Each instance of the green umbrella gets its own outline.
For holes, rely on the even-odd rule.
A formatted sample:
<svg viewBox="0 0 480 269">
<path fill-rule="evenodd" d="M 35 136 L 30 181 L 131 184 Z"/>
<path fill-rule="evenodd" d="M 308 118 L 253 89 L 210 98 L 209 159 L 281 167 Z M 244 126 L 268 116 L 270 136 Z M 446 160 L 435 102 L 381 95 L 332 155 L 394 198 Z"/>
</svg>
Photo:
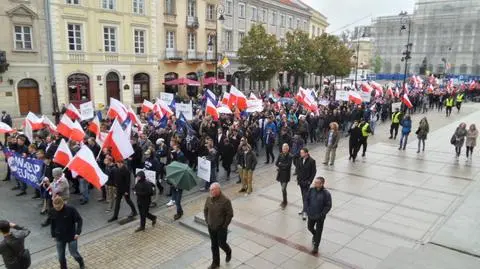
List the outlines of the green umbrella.
<svg viewBox="0 0 480 269">
<path fill-rule="evenodd" d="M 197 176 L 190 167 L 186 164 L 175 161 L 166 167 L 166 173 L 167 181 L 169 182 L 178 188 L 184 190 L 189 190 L 196 186 L 197 184 L 196 180 Z"/>
</svg>

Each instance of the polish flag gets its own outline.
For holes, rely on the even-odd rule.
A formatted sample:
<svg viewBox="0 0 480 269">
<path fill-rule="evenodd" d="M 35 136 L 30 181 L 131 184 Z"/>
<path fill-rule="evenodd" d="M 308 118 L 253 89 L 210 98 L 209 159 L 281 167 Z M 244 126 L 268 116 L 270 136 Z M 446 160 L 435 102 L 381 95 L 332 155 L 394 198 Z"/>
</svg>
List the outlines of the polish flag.
<svg viewBox="0 0 480 269">
<path fill-rule="evenodd" d="M 221 102 L 223 104 L 229 106 L 229 104 L 230 94 L 226 92 L 224 92 Z"/>
<path fill-rule="evenodd" d="M 117 100 L 118 99 L 110 98 L 110 106 L 108 112 L 107 111 L 107 116 L 112 119 L 117 118 L 119 118 L 120 121 L 123 122 L 127 119 L 128 115 L 127 109 L 124 104 Z"/>
<path fill-rule="evenodd" d="M 158 118 L 161 118 L 159 119 L 163 118 L 164 115 L 161 109 L 159 104 L 158 103 L 158 99 L 156 104 L 155 102 L 153 109 L 154 113 L 154 114 L 158 116 Z"/>
<path fill-rule="evenodd" d="M 27 118 L 26 116 L 25 121 L 29 121 L 30 124 L 33 132 L 34 131 L 39 130 L 44 128 L 43 118 L 38 118 L 34 113 L 30 112 L 27 114 Z M 24 121 L 24 125 L 25 127 L 25 123 Z"/>
<path fill-rule="evenodd" d="M 469 85 L 469 89 L 472 90 L 474 90 L 476 86 L 476 81 L 474 80 L 472 80 Z"/>
<path fill-rule="evenodd" d="M 259 100 L 259 98 L 255 96 L 256 95 L 252 92 L 251 91 L 249 98 L 249 100 Z"/>
<path fill-rule="evenodd" d="M 64 167 L 66 167 L 68 164 L 72 159 L 72 154 L 65 140 L 63 139 L 62 139 L 58 147 L 53 159 L 53 162 L 58 164 Z"/>
<path fill-rule="evenodd" d="M 406 93 L 405 92 L 402 96 L 401 100 L 408 108 L 412 108 L 413 106 Z"/>
<path fill-rule="evenodd" d="M 395 97 L 399 98 L 400 96 L 399 90 L 398 87 L 396 87 L 395 92 Z"/>
<path fill-rule="evenodd" d="M 138 117 L 132 108 L 129 105 L 128 110 L 128 116 L 133 124 L 135 124 L 143 129 L 143 125 Z"/>
<path fill-rule="evenodd" d="M 63 115 L 58 125 L 57 126 L 57 132 L 64 136 L 64 137 L 69 138 L 71 134 L 72 130 L 74 124 L 68 116 L 64 115 Z"/>
<path fill-rule="evenodd" d="M 26 121 L 25 124 L 23 131 L 25 136 L 29 139 L 30 143 L 32 143 L 34 142 L 33 137 L 33 130 L 30 122 L 28 121 Z"/>
<path fill-rule="evenodd" d="M 215 121 L 219 119 L 219 113 L 217 109 L 213 104 L 210 99 L 207 98 L 206 108 L 206 112 L 207 114 L 212 116 L 212 117 Z"/>
<path fill-rule="evenodd" d="M 0 122 L 0 133 L 2 134 L 14 132 L 14 131 L 10 126 L 3 122 Z"/>
<path fill-rule="evenodd" d="M 108 175 L 104 174 L 98 165 L 92 152 L 86 145 L 83 145 L 76 155 L 73 157 L 67 166 L 71 171 L 76 173 L 89 182 L 99 190 L 108 180 Z"/>
<path fill-rule="evenodd" d="M 373 81 L 370 83 L 373 88 L 378 91 L 383 91 L 383 87 L 378 83 Z"/>
<path fill-rule="evenodd" d="M 57 132 L 57 128 L 55 124 L 46 116 L 44 116 L 46 115 L 42 116 L 42 120 L 45 127 L 47 127 L 50 131 L 51 132 L 55 132 L 55 133 Z"/>
<path fill-rule="evenodd" d="M 362 98 L 360 94 L 356 91 L 349 90 L 351 91 L 348 92 L 348 97 L 350 102 L 351 101 L 356 104 L 362 104 Z"/>
<path fill-rule="evenodd" d="M 82 142 L 85 137 L 85 132 L 84 132 L 82 127 L 78 121 L 74 121 L 72 127 L 70 137 L 70 139 L 78 142 Z"/>
<path fill-rule="evenodd" d="M 133 148 L 130 142 L 130 139 L 122 128 L 118 121 L 115 120 L 103 144 L 102 148 L 106 147 L 111 149 L 112 155 L 115 160 L 121 161 L 131 156 L 134 152 Z"/>
<path fill-rule="evenodd" d="M 173 112 L 170 108 L 163 100 L 157 98 L 157 100 L 156 104 L 159 106 L 161 113 L 162 119 L 164 114 L 165 115 L 168 117 L 169 117 L 175 114 Z"/>
<path fill-rule="evenodd" d="M 434 90 L 434 88 L 432 84 L 430 84 L 427 88 L 427 92 L 430 93 L 432 93 Z"/>
<path fill-rule="evenodd" d="M 103 132 L 99 132 L 99 134 L 97 134 L 96 139 L 97 144 L 102 148 L 103 148 L 103 145 L 107 136 L 108 136 L 108 133 Z"/>
<path fill-rule="evenodd" d="M 141 112 L 142 112 L 146 113 L 154 110 L 154 104 L 151 102 L 147 100 L 144 100 L 141 107 Z"/>
<path fill-rule="evenodd" d="M 394 94 L 392 88 L 389 86 L 387 89 L 386 95 L 387 94 L 389 96 L 394 97 Z"/>
<path fill-rule="evenodd" d="M 245 95 L 235 87 L 233 86 L 231 86 L 230 93 L 229 103 L 235 105 L 240 109 L 238 110 L 245 110 L 247 107 L 247 99 Z"/>
<path fill-rule="evenodd" d="M 71 103 L 67 106 L 65 114 L 66 114 L 73 120 L 71 121 L 77 120 L 81 118 L 81 114 L 80 113 L 75 106 Z"/>
<path fill-rule="evenodd" d="M 88 126 L 88 130 L 95 134 L 97 137 L 100 132 L 100 122 L 98 118 L 98 116 L 95 116 L 91 122 L 90 122 Z"/>
<path fill-rule="evenodd" d="M 408 86 L 405 82 L 403 85 L 403 93 L 407 95 L 409 94 L 409 91 Z"/>
<path fill-rule="evenodd" d="M 373 91 L 373 87 L 367 83 L 365 82 L 361 84 L 361 87 L 362 91 L 369 93 L 371 93 Z"/>
</svg>

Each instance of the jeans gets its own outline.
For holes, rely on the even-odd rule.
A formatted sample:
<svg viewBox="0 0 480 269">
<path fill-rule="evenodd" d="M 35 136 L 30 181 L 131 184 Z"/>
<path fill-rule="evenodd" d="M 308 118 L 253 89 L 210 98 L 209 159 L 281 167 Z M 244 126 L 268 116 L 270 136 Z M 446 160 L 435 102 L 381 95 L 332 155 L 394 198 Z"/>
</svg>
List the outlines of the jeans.
<svg viewBox="0 0 480 269">
<path fill-rule="evenodd" d="M 74 240 L 69 242 L 59 241 L 57 239 L 56 243 L 57 253 L 60 264 L 60 268 L 63 269 L 67 269 L 66 250 L 67 243 L 68 245 L 69 251 L 71 256 L 78 262 L 81 267 L 85 264 L 84 263 L 83 259 L 78 251 L 78 247 L 77 240 Z"/>
<path fill-rule="evenodd" d="M 282 194 L 283 202 L 286 203 L 287 203 L 287 188 L 288 182 L 281 182 L 281 186 Z"/>
<path fill-rule="evenodd" d="M 402 148 L 405 150 L 408 139 L 409 133 L 402 133 L 401 136 L 399 149 Z"/>
<path fill-rule="evenodd" d="M 303 203 L 302 212 L 306 212 L 307 197 L 308 189 L 309 191 L 309 186 L 300 186 L 301 194 Z"/>
<path fill-rule="evenodd" d="M 370 124 L 370 128 L 372 132 L 372 134 L 374 134 L 376 125 L 376 121 L 375 120 L 371 120 L 369 124 Z"/>
<path fill-rule="evenodd" d="M 89 199 L 89 182 L 82 178 L 80 178 L 79 181 L 80 193 L 81 191 L 82 198 L 84 201 L 88 201 Z"/>
<path fill-rule="evenodd" d="M 219 248 L 223 248 L 221 249 L 224 250 L 227 255 L 231 255 L 232 250 L 226 241 L 227 241 L 227 237 L 228 233 L 227 228 L 220 228 L 216 230 L 213 230 L 209 228 L 210 229 L 208 229 L 211 241 L 212 259 L 212 265 L 220 266 L 220 257 Z"/>
<path fill-rule="evenodd" d="M 312 233 L 313 237 L 313 242 L 314 248 L 318 248 L 319 245 L 321 240 L 323 230 L 324 222 L 325 218 L 315 219 L 308 218 L 308 230 Z"/>
<path fill-rule="evenodd" d="M 267 162 L 266 160 L 267 164 L 270 160 L 270 156 L 271 158 L 273 163 L 275 161 L 275 157 L 273 153 L 273 149 L 274 145 L 273 144 L 269 144 L 267 145 L 266 146 L 266 152 Z"/>
<path fill-rule="evenodd" d="M 27 187 L 26 183 L 25 183 L 22 181 L 15 178 L 16 182 L 17 182 L 17 186 L 19 187 L 22 192 L 26 191 Z"/>
<path fill-rule="evenodd" d="M 183 215 L 183 210 L 181 204 L 182 195 L 183 191 L 182 189 L 173 188 L 172 194 L 172 198 L 175 202 L 177 213 L 177 215 Z"/>
<path fill-rule="evenodd" d="M 419 153 L 421 146 L 422 143 L 423 145 L 422 151 L 426 150 L 425 149 L 425 139 L 418 139 L 418 150 L 417 150 Z"/>
</svg>

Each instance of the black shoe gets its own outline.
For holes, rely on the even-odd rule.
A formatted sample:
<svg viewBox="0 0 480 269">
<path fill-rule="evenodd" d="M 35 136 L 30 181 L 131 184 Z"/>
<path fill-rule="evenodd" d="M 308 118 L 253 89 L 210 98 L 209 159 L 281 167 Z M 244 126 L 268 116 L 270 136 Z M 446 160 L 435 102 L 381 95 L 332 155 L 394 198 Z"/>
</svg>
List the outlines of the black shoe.
<svg viewBox="0 0 480 269">
<path fill-rule="evenodd" d="M 241 182 L 241 180 L 239 180 L 235 183 L 238 184 L 242 183 Z"/>
<path fill-rule="evenodd" d="M 265 161 L 267 162 L 264 162 L 264 164 L 269 164 L 269 161 Z"/>
<path fill-rule="evenodd" d="M 226 260 L 225 258 L 226 263 L 229 263 L 230 262 L 232 257 L 232 253 L 231 252 L 226 254 Z"/>
<path fill-rule="evenodd" d="M 393 139 L 392 135 L 391 137 L 390 135 L 389 139 Z"/>
<path fill-rule="evenodd" d="M 12 187 L 11 190 L 17 190 L 21 188 L 18 186 L 14 186 L 16 187 Z"/>
<path fill-rule="evenodd" d="M 117 217 L 113 217 L 111 218 L 106 222 L 110 222 L 108 223 L 113 222 L 119 219 Z"/>
<path fill-rule="evenodd" d="M 26 191 L 23 191 L 17 194 L 15 195 L 18 196 L 22 196 L 27 195 Z"/>
<path fill-rule="evenodd" d="M 41 227 L 45 227 L 49 226 L 49 223 L 46 221 L 41 223 Z"/>
<path fill-rule="evenodd" d="M 175 221 L 181 218 L 183 214 L 178 214 L 174 215 L 174 221 Z"/>
<path fill-rule="evenodd" d="M 246 192 L 246 189 L 243 188 L 238 191 L 239 193 Z"/>
<path fill-rule="evenodd" d="M 10 179 L 8 178 L 6 178 L 1 181 L 10 181 Z"/>
<path fill-rule="evenodd" d="M 138 215 L 135 211 L 135 213 L 133 213 L 129 215 L 128 214 L 128 218 L 133 218 L 137 216 Z"/>
<path fill-rule="evenodd" d="M 107 200 L 105 198 L 101 198 L 96 201 L 100 202 L 104 202 Z"/>
<path fill-rule="evenodd" d="M 157 220 L 157 219 L 156 217 L 153 221 L 152 219 L 152 227 L 155 227 Z"/>
<path fill-rule="evenodd" d="M 88 203 L 88 200 L 82 200 L 80 203 L 80 205 L 84 205 Z"/>
<path fill-rule="evenodd" d="M 213 264 L 209 266 L 208 269 L 216 269 L 220 268 L 219 265 L 217 265 Z"/>
<path fill-rule="evenodd" d="M 139 227 L 133 232 L 137 233 L 136 232 L 144 231 L 146 229 L 143 227 Z"/>
<path fill-rule="evenodd" d="M 314 255 L 318 254 L 318 247 L 314 247 L 310 253 Z"/>
<path fill-rule="evenodd" d="M 39 194 L 37 193 L 31 198 L 33 199 L 37 199 L 41 198 Z"/>
</svg>

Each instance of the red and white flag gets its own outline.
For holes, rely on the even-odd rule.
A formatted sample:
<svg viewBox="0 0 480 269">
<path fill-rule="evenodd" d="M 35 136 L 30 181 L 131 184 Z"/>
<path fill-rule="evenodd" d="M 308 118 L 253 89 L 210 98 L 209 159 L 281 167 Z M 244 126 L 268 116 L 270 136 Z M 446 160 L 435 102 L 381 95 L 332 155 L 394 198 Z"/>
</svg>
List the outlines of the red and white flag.
<svg viewBox="0 0 480 269">
<path fill-rule="evenodd" d="M 395 97 L 399 98 L 400 97 L 400 93 L 398 87 L 396 87 L 395 90 Z"/>
<path fill-rule="evenodd" d="M 361 95 L 360 96 L 359 92 L 350 90 L 348 93 L 349 102 L 350 101 L 351 101 L 356 104 L 362 104 L 363 101 Z"/>
<path fill-rule="evenodd" d="M 223 104 L 229 106 L 229 104 L 230 94 L 226 92 L 224 92 L 221 102 Z"/>
<path fill-rule="evenodd" d="M 102 148 L 103 148 L 103 145 L 107 136 L 108 136 L 108 133 L 103 132 L 99 132 L 99 133 L 96 137 L 96 141 L 98 145 Z"/>
<path fill-rule="evenodd" d="M 370 83 L 372 87 L 376 90 L 378 90 L 383 91 L 383 87 L 378 83 L 374 81 L 373 81 Z"/>
<path fill-rule="evenodd" d="M 245 95 L 235 87 L 233 86 L 232 85 L 230 91 L 229 104 L 234 105 L 240 109 L 238 110 L 245 110 L 247 107 L 247 99 Z"/>
<path fill-rule="evenodd" d="M 0 132 L 1 134 L 10 133 L 14 132 L 14 128 L 13 130 L 10 126 L 3 122 L 0 122 Z"/>
<path fill-rule="evenodd" d="M 25 122 L 27 121 L 29 122 L 32 129 L 32 131 L 43 129 L 44 127 L 43 119 L 42 118 L 38 118 L 34 113 L 30 112 L 27 115 L 27 116 L 23 125 L 25 126 Z"/>
<path fill-rule="evenodd" d="M 65 114 L 67 114 L 70 118 L 73 121 L 77 120 L 81 118 L 81 114 L 80 113 L 75 106 L 71 103 L 67 106 Z"/>
<path fill-rule="evenodd" d="M 469 85 L 469 89 L 472 90 L 474 90 L 476 87 L 476 81 L 474 80 L 472 80 Z"/>
<path fill-rule="evenodd" d="M 431 83 L 427 88 L 427 92 L 429 93 L 433 93 L 434 89 L 433 85 Z"/>
<path fill-rule="evenodd" d="M 151 102 L 147 100 L 144 100 L 141 107 L 141 112 L 142 112 L 146 113 L 154 110 L 154 104 Z"/>
<path fill-rule="evenodd" d="M 112 119 L 118 118 L 122 123 L 126 120 L 128 116 L 128 112 L 127 109 L 123 103 L 122 104 L 119 100 L 112 98 L 110 98 L 110 104 L 108 112 L 107 111 L 107 116 Z"/>
<path fill-rule="evenodd" d="M 365 82 L 361 84 L 361 87 L 362 91 L 369 93 L 371 93 L 373 91 L 373 87 L 367 83 Z"/>
<path fill-rule="evenodd" d="M 161 117 L 162 119 L 165 114 L 168 118 L 173 115 L 174 115 L 173 111 L 170 108 L 164 101 L 158 98 L 157 99 L 156 105 L 158 105 L 160 109 L 160 119 Z"/>
<path fill-rule="evenodd" d="M 407 83 L 404 83 L 403 86 L 403 93 L 407 95 L 409 94 L 409 91 Z"/>
<path fill-rule="evenodd" d="M 53 159 L 53 162 L 58 164 L 64 167 L 66 167 L 68 164 L 72 159 L 72 154 L 69 147 L 64 139 L 62 139 L 58 147 Z"/>
<path fill-rule="evenodd" d="M 69 138 L 74 141 L 81 142 L 82 142 L 85 137 L 85 133 L 82 127 L 78 121 L 73 122 L 73 123 L 71 131 L 70 136 Z"/>
<path fill-rule="evenodd" d="M 61 119 L 58 125 L 57 126 L 57 132 L 63 136 L 67 138 L 69 138 L 71 134 L 72 130 L 74 124 L 68 116 L 64 114 Z"/>
<path fill-rule="evenodd" d="M 44 126 L 48 128 L 50 132 L 55 132 L 55 133 L 57 132 L 57 128 L 55 124 L 46 116 L 44 115 L 43 117 L 42 115 L 42 119 Z"/>
<path fill-rule="evenodd" d="M 128 116 L 133 124 L 137 125 L 138 126 L 142 128 L 140 129 L 143 129 L 143 125 L 138 117 L 132 108 L 130 106 L 126 109 L 128 109 Z"/>
<path fill-rule="evenodd" d="M 71 160 L 67 166 L 71 171 L 76 173 L 89 182 L 99 190 L 108 180 L 108 175 L 104 174 L 98 165 L 92 152 L 86 145 L 83 145 L 77 153 Z"/>
<path fill-rule="evenodd" d="M 96 115 L 90 123 L 89 122 L 88 129 L 89 131 L 95 134 L 97 137 L 100 132 L 100 122 L 97 115 Z"/>
<path fill-rule="evenodd" d="M 30 143 L 32 143 L 34 142 L 33 137 L 33 131 L 35 130 L 33 130 L 30 122 L 26 120 L 23 132 L 25 136 L 29 139 Z"/>
<path fill-rule="evenodd" d="M 215 121 L 219 119 L 219 113 L 217 109 L 211 101 L 211 100 L 207 98 L 206 108 L 206 112 L 207 114 L 212 116 L 212 117 Z"/>
<path fill-rule="evenodd" d="M 401 100 L 408 108 L 412 108 L 413 106 L 406 93 L 405 92 L 402 96 Z"/>
<path fill-rule="evenodd" d="M 394 94 L 392 88 L 389 86 L 387 89 L 386 95 L 387 94 L 389 96 L 394 97 Z"/>
<path fill-rule="evenodd" d="M 259 100 L 259 98 L 255 96 L 256 95 L 252 92 L 251 91 L 249 98 L 249 100 Z"/>
<path fill-rule="evenodd" d="M 117 161 L 121 161 L 131 156 L 134 152 L 133 148 L 130 142 L 130 139 L 122 128 L 118 121 L 115 120 L 103 144 L 102 148 L 110 148 L 112 153 L 113 158 Z"/>
</svg>

